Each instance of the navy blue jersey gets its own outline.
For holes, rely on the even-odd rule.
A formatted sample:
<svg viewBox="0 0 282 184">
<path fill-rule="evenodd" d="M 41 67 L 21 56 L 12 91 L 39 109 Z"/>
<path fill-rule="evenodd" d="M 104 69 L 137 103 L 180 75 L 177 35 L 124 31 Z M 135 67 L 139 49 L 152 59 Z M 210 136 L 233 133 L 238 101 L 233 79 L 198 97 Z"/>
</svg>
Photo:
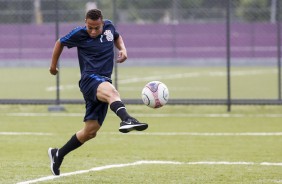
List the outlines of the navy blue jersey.
<svg viewBox="0 0 282 184">
<path fill-rule="evenodd" d="M 81 74 L 83 75 L 84 73 L 88 74 L 92 74 L 92 73 L 108 77 L 110 78 L 113 70 L 114 48 L 114 40 L 119 37 L 119 33 L 116 31 L 114 26 L 110 20 L 104 20 L 104 24 L 102 34 L 94 38 L 90 37 L 86 30 L 86 26 L 82 27 L 78 27 L 74 29 L 64 37 L 60 38 L 60 41 L 63 45 L 69 47 L 67 48 L 77 47 L 78 56 Z"/>
</svg>

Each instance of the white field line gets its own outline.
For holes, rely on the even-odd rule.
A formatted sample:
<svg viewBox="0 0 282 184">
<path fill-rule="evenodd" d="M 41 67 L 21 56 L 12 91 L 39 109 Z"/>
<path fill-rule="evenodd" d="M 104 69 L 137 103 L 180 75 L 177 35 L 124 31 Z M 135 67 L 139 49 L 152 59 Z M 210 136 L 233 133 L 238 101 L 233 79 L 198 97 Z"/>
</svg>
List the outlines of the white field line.
<svg viewBox="0 0 282 184">
<path fill-rule="evenodd" d="M 282 180 L 268 179 L 270 180 L 261 180 L 260 183 L 282 183 Z"/>
<path fill-rule="evenodd" d="M 64 90 L 71 90 L 75 89 L 75 90 L 79 89 L 78 85 L 74 85 L 70 84 L 72 85 L 61 85 L 60 84 L 59 89 L 63 91 Z M 46 91 L 50 91 L 48 92 L 52 91 L 56 91 L 57 90 L 57 86 L 49 86 L 51 87 L 47 87 L 46 90 Z"/>
<path fill-rule="evenodd" d="M 83 117 L 84 115 L 84 113 L 6 113 L 6 116 L 19 117 L 49 117 L 47 116 L 52 117 Z"/>
<path fill-rule="evenodd" d="M 191 91 L 207 91 L 210 89 L 207 87 L 197 87 L 181 86 L 183 87 L 178 86 L 176 87 L 170 87 L 169 90 L 172 91 L 186 91 L 184 92 Z M 135 87 L 123 86 L 120 88 L 124 91 L 134 91 L 138 90 L 138 87 L 141 92 L 143 87 L 144 86 Z"/>
<path fill-rule="evenodd" d="M 119 135 L 123 136 L 124 135 L 128 136 L 132 135 L 137 136 L 282 136 L 282 132 L 235 132 L 132 132 L 128 134 L 122 134 L 119 132 L 102 132 L 99 134 L 104 135 Z M 32 132 L 0 132 L 0 136 L 3 135 L 26 135 L 45 136 L 50 136 L 54 135 L 52 133 Z"/>
<path fill-rule="evenodd" d="M 207 87 L 196 87 L 190 88 L 186 86 L 187 87 L 170 87 L 169 90 L 172 91 L 207 91 L 210 89 Z M 79 90 L 78 86 L 76 85 L 60 85 L 59 89 L 62 91 L 67 90 L 71 90 L 76 89 L 74 90 Z M 122 90 L 125 91 L 134 91 L 138 90 L 138 87 L 124 87 L 123 85 Z M 46 88 L 46 91 L 50 92 L 51 91 L 56 91 L 57 89 L 57 87 L 55 86 L 51 86 Z M 141 91 L 143 86 L 140 86 L 139 89 Z"/>
<path fill-rule="evenodd" d="M 232 132 L 131 132 L 127 134 L 120 134 L 129 136 L 131 135 L 138 136 L 138 135 L 142 136 L 146 135 L 147 136 L 282 136 L 282 132 L 240 132 L 236 133 Z M 121 133 L 117 132 L 101 132 L 101 135 L 105 134 L 118 135 Z"/>
<path fill-rule="evenodd" d="M 26 135 L 41 136 L 49 136 L 53 135 L 52 133 L 48 133 L 36 132 L 0 132 L 0 135 Z"/>
<path fill-rule="evenodd" d="M 133 113 L 132 116 L 137 117 L 156 117 L 161 118 L 172 117 L 176 117 L 205 118 L 230 118 L 228 117 L 237 118 L 247 118 L 245 117 L 254 118 L 259 118 L 263 117 L 270 118 L 282 118 L 282 113 L 280 114 L 226 114 L 193 114 L 183 113 L 179 113 L 167 114 L 169 113 L 163 114 L 145 114 Z M 0 114 L 8 116 L 21 117 L 40 117 L 45 116 L 54 117 L 52 116 L 59 117 L 83 117 L 85 113 L 0 113 Z M 114 114 L 110 113 L 108 114 L 111 116 L 115 116 Z"/>
<path fill-rule="evenodd" d="M 175 74 L 171 74 L 152 76 L 147 77 L 133 78 L 121 80 L 119 80 L 119 83 L 122 84 L 134 83 L 144 81 L 156 80 L 156 79 L 160 80 L 167 79 L 177 79 L 188 78 L 207 77 L 219 77 L 226 76 L 226 72 L 224 71 L 215 71 L 213 72 L 195 72 L 185 73 Z M 231 76 L 240 76 L 253 75 L 270 74 L 278 72 L 274 70 L 254 70 L 252 71 L 235 71 L 231 72 Z"/>
<path fill-rule="evenodd" d="M 81 174 L 92 172 L 100 171 L 110 169 L 117 168 L 121 168 L 125 167 L 142 165 L 147 164 L 158 164 L 177 165 L 250 165 L 269 166 L 282 166 L 282 163 L 274 163 L 264 162 L 260 163 L 250 162 L 241 162 L 243 161 L 237 162 L 220 161 L 218 162 L 213 161 L 211 162 L 207 161 L 193 162 L 187 162 L 167 161 L 152 161 L 140 160 L 142 161 L 137 161 L 132 163 L 120 164 L 107 165 L 98 167 L 95 167 L 88 170 L 82 170 L 66 173 L 64 173 L 59 176 L 55 176 L 51 175 L 31 180 L 27 181 L 19 182 L 16 184 L 28 184 L 46 181 L 49 180 L 57 179 L 63 177 Z"/>
<path fill-rule="evenodd" d="M 153 80 L 176 79 L 190 78 L 205 77 L 222 77 L 226 76 L 226 72 L 224 71 L 214 71 L 210 72 L 194 72 L 186 73 L 170 74 L 160 75 L 145 77 L 139 77 L 127 79 L 123 79 L 119 80 L 120 85 L 121 84 L 126 84 L 140 82 L 147 82 Z M 277 71 L 275 70 L 253 70 L 251 71 L 233 71 L 231 72 L 231 76 L 237 76 L 256 75 L 277 73 Z M 59 86 L 60 90 L 69 90 L 78 89 L 78 85 L 63 85 Z M 46 91 L 54 91 L 56 90 L 56 86 L 51 86 L 46 88 Z"/>
<path fill-rule="evenodd" d="M 213 72 L 194 72 L 179 74 L 163 75 L 146 77 L 138 78 L 134 78 L 121 80 L 118 82 L 122 84 L 133 83 L 143 81 L 147 81 L 159 79 L 158 80 L 164 79 L 168 79 L 187 78 L 206 77 L 211 77 L 226 76 L 226 72 L 222 71 L 217 71 Z M 236 76 L 255 75 L 266 74 L 276 72 L 275 70 L 256 70 L 254 71 L 235 71 L 231 73 L 232 76 Z"/>
<path fill-rule="evenodd" d="M 119 80 L 119 83 L 122 84 L 127 84 L 131 83 L 144 82 L 159 79 L 157 80 L 170 79 L 176 79 L 189 78 L 200 77 L 201 75 L 201 73 L 197 72 L 193 72 L 189 73 L 185 73 L 173 74 L 160 75 L 145 77 L 138 77 L 126 79 Z"/>
</svg>

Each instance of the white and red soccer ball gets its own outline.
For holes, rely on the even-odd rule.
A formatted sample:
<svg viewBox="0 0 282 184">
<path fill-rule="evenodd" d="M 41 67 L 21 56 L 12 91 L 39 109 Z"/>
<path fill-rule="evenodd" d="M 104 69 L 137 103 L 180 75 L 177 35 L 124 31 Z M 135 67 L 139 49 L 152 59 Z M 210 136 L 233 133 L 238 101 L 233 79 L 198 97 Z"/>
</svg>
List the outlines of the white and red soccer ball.
<svg viewBox="0 0 282 184">
<path fill-rule="evenodd" d="M 142 92 L 142 100 L 144 104 L 152 108 L 159 108 L 163 106 L 168 102 L 169 96 L 169 92 L 167 86 L 163 83 L 159 81 L 152 81 L 148 83 L 147 83 L 143 89 Z"/>
</svg>

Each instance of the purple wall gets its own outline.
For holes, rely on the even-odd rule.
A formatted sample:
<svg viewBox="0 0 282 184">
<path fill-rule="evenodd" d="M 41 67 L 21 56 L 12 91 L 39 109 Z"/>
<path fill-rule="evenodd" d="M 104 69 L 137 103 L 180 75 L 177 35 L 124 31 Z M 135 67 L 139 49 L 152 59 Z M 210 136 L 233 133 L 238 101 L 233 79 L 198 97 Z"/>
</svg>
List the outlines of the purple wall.
<svg viewBox="0 0 282 184">
<path fill-rule="evenodd" d="M 128 50 L 128 54 L 130 58 L 222 58 L 226 57 L 226 41 L 225 24 L 220 24 L 210 23 L 208 24 L 182 24 L 172 25 L 154 24 L 138 25 L 134 24 L 118 25 L 117 29 L 122 34 Z M 50 59 L 55 41 L 55 25 L 21 25 L 0 25 L 0 60 L 13 59 Z M 257 23 L 255 24 L 232 24 L 231 29 L 231 53 L 232 57 L 277 57 L 277 43 L 276 28 L 275 24 Z M 60 36 L 64 35 L 77 25 L 71 24 L 60 24 Z M 76 57 L 76 49 L 66 49 L 62 57 L 69 58 Z"/>
</svg>

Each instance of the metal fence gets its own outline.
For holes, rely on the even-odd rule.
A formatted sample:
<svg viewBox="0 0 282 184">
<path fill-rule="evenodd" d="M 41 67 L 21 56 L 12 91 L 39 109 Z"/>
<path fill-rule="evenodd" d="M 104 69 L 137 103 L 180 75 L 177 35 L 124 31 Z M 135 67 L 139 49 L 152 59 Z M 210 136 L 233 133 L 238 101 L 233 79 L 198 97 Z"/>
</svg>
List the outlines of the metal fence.
<svg viewBox="0 0 282 184">
<path fill-rule="evenodd" d="M 0 68 L 19 67 L 33 67 L 48 66 L 55 40 L 76 26 L 83 25 L 86 9 L 97 8 L 102 9 L 105 17 L 113 21 L 123 35 L 132 61 L 137 60 L 139 65 L 158 64 L 183 66 L 187 68 L 198 66 L 212 67 L 219 66 L 224 66 L 221 72 L 226 76 L 226 81 L 221 86 L 227 93 L 221 97 L 211 97 L 199 96 L 195 98 L 179 97 L 170 100 L 170 104 L 226 104 L 229 110 L 232 104 L 282 104 L 281 95 L 281 28 L 280 24 L 281 10 L 280 0 L 247 0 L 204 0 L 200 1 L 188 0 L 98 0 L 94 1 L 82 0 L 0 0 Z M 232 82 L 232 68 L 237 66 L 248 68 L 249 66 L 270 67 L 274 70 L 277 91 L 258 99 L 254 99 L 250 96 L 242 97 L 236 97 L 236 81 Z M 49 104 L 82 103 L 81 100 L 73 99 L 69 100 L 61 99 L 59 87 L 60 79 L 59 76 L 56 81 L 57 90 L 56 97 L 49 97 L 41 99 L 37 97 L 27 99 L 20 96 L 10 97 L 2 96 L 0 102 L 6 104 Z M 68 65 L 73 66 L 76 62 L 76 50 L 67 50 L 62 54 Z M 137 104 L 141 103 L 140 99 L 125 99 L 126 102 Z M 115 74 L 116 86 L 120 82 L 117 68 Z M 4 85 L 4 79 L 0 79 L 0 83 Z M 247 83 L 245 88 L 251 88 Z M 132 62 L 125 66 L 130 66 Z"/>
</svg>

